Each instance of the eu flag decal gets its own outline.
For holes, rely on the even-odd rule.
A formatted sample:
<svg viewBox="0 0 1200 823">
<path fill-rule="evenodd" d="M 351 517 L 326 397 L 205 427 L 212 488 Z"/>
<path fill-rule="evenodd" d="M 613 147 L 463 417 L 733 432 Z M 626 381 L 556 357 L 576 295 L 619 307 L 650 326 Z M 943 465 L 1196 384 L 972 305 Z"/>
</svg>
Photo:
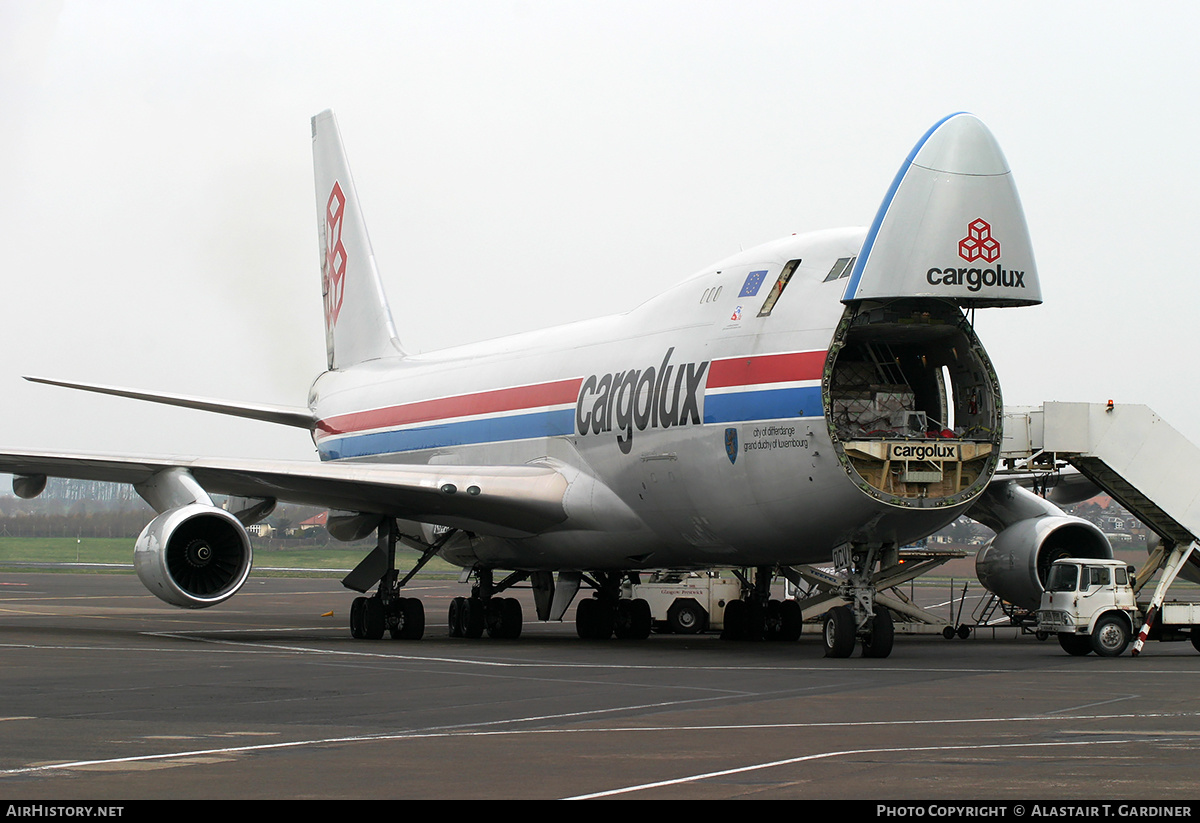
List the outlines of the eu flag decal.
<svg viewBox="0 0 1200 823">
<path fill-rule="evenodd" d="M 749 273 L 738 296 L 741 297 L 751 297 L 756 296 L 763 281 L 767 273 L 765 270 L 754 271 Z"/>
</svg>

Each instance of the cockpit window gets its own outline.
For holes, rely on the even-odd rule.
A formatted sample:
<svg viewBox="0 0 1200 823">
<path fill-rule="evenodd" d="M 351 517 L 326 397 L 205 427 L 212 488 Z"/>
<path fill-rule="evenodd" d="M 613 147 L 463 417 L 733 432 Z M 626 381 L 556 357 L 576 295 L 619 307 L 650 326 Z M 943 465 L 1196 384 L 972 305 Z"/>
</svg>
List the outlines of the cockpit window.
<svg viewBox="0 0 1200 823">
<path fill-rule="evenodd" d="M 845 277 L 849 276 L 853 268 L 856 257 L 844 257 L 837 260 L 824 280 L 824 282 L 828 282 Z"/>
<path fill-rule="evenodd" d="M 758 315 L 760 317 L 769 316 L 780 296 L 790 280 L 801 260 L 797 259 L 788 262 L 784 267 L 766 299 Z"/>
</svg>

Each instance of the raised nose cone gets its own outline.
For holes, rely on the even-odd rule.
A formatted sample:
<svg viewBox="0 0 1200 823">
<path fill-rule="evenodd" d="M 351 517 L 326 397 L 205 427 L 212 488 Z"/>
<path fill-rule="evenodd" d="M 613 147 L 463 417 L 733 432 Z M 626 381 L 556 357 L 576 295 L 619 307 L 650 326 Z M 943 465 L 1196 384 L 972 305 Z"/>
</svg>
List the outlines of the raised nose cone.
<svg viewBox="0 0 1200 823">
<path fill-rule="evenodd" d="M 994 136 L 977 117 L 962 112 L 943 119 L 925 134 L 908 156 L 884 198 L 859 255 L 842 301 L 847 302 L 914 297 L 945 298 L 965 307 L 1037 305 L 1042 300 L 1027 225 L 1009 166 Z"/>
<path fill-rule="evenodd" d="M 1007 162 L 995 138 L 983 122 L 973 115 L 961 113 L 947 118 L 935 126 L 914 149 L 912 164 L 931 171 L 967 175 L 1004 175 L 1010 172 Z"/>
</svg>

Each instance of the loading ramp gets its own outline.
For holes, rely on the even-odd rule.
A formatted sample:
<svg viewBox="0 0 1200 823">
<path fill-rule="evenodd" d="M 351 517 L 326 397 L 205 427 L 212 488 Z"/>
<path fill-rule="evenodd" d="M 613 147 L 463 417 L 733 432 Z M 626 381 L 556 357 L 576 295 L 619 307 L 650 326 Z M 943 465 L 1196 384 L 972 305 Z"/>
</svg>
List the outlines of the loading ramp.
<svg viewBox="0 0 1200 823">
<path fill-rule="evenodd" d="M 1146 620 L 1134 649 L 1137 654 L 1172 582 L 1181 574 L 1200 581 L 1200 485 L 1195 478 L 1195 467 L 1200 465 L 1200 449 L 1145 405 L 1049 402 L 1041 406 L 1006 410 L 1001 456 L 1008 471 L 1037 474 L 1054 472 L 1067 463 L 1131 512 L 1164 541 L 1136 576 L 1139 591 L 1161 567 L 1163 574 L 1146 610 Z"/>
</svg>

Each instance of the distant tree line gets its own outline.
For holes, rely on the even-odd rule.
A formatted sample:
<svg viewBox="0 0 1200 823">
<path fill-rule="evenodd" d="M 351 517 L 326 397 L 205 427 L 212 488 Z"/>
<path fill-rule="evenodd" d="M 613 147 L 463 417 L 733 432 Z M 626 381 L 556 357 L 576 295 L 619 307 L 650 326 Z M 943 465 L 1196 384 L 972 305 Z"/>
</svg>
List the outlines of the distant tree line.
<svg viewBox="0 0 1200 823">
<path fill-rule="evenodd" d="M 0 496 L 0 537 L 127 538 L 133 541 L 155 516 L 154 510 L 137 496 L 102 500 L 48 498 L 44 495 L 28 501 L 14 496 Z M 263 522 L 270 527 L 270 537 L 251 537 L 257 548 L 286 547 L 293 548 L 333 545 L 342 546 L 331 538 L 322 526 L 302 527 L 302 523 L 324 510 L 280 503 L 274 512 Z"/>
</svg>

